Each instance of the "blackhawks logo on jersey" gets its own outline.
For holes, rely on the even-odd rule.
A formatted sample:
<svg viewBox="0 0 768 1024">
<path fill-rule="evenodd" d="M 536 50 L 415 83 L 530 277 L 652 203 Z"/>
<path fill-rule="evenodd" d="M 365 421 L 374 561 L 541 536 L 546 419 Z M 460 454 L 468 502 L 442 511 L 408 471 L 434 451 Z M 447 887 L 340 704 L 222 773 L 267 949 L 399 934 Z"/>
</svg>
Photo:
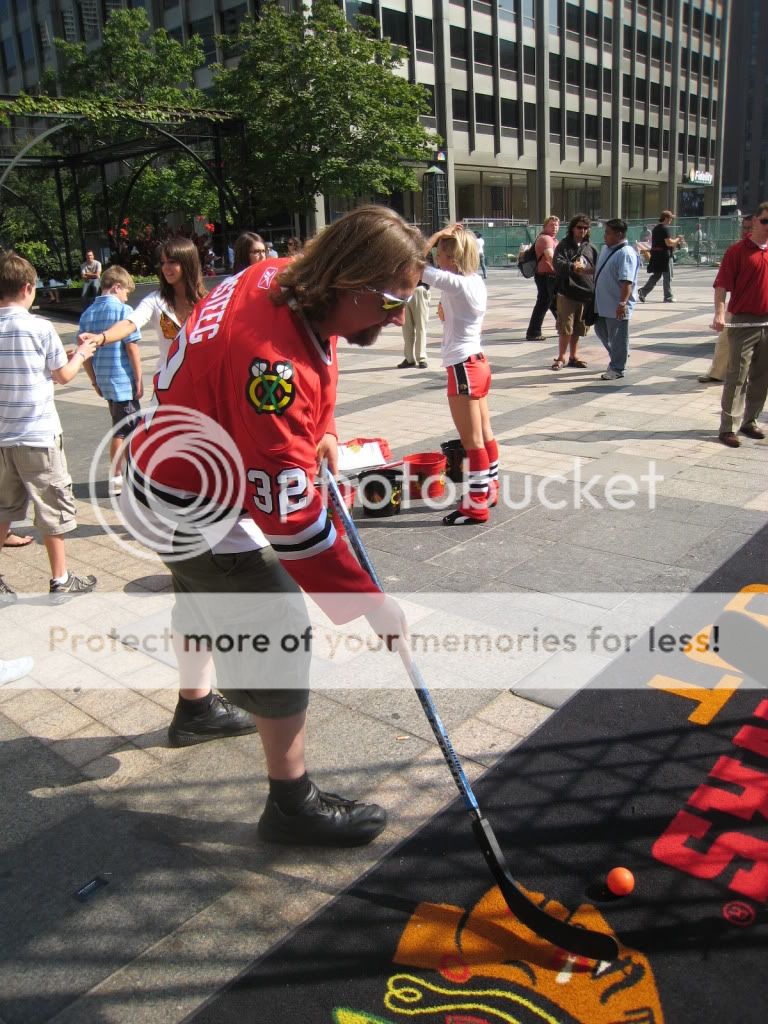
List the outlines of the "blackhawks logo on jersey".
<svg viewBox="0 0 768 1024">
<path fill-rule="evenodd" d="M 273 365 L 265 360 L 257 358 L 250 365 L 251 378 L 247 386 L 247 398 L 258 413 L 282 414 L 295 398 L 294 381 L 294 368 L 290 361 L 276 361 Z"/>
</svg>

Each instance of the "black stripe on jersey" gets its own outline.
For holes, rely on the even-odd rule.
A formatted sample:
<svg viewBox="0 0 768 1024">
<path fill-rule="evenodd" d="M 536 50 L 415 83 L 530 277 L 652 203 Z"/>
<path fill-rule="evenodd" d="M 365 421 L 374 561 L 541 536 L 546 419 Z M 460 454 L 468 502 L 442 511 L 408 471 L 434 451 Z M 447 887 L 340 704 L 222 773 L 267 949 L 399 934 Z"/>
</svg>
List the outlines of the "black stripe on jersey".
<svg viewBox="0 0 768 1024">
<path fill-rule="evenodd" d="M 298 542 L 295 541 L 291 542 L 289 537 L 286 537 L 284 543 L 275 540 L 273 535 L 270 536 L 270 543 L 273 549 L 278 556 L 282 553 L 297 552 L 310 549 L 322 542 L 327 540 L 333 527 L 330 517 L 326 515 L 322 526 L 309 537 L 302 541 Z"/>
</svg>

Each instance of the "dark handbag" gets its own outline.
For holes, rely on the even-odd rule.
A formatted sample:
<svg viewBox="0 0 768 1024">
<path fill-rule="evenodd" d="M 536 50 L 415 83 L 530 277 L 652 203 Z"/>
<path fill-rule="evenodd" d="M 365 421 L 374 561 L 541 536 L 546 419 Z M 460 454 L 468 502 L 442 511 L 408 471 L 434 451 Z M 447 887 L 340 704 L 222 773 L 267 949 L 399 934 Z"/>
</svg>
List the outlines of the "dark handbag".
<svg viewBox="0 0 768 1024">
<path fill-rule="evenodd" d="M 583 307 L 582 320 L 586 326 L 594 326 L 598 317 L 596 310 L 594 295 L 591 299 L 584 303 Z"/>
</svg>

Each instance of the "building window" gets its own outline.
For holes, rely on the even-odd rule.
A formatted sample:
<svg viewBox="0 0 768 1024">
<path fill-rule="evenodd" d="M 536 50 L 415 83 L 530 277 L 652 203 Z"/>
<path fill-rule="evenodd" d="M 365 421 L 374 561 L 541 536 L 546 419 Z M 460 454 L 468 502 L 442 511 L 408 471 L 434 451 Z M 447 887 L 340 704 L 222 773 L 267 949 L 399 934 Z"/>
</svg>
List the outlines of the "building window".
<svg viewBox="0 0 768 1024">
<path fill-rule="evenodd" d="M 562 113 L 559 107 L 551 107 L 549 113 L 549 130 L 551 134 L 560 135 L 562 131 Z"/>
<path fill-rule="evenodd" d="M 650 82 L 650 105 L 657 107 L 660 105 L 661 95 L 661 85 L 657 82 Z"/>
<path fill-rule="evenodd" d="M 467 34 L 465 29 L 457 26 L 450 26 L 450 53 L 452 58 L 467 60 Z"/>
<path fill-rule="evenodd" d="M 80 0 L 80 11 L 81 21 L 84 39 L 90 41 L 98 39 L 99 35 L 99 14 L 97 0 Z"/>
<path fill-rule="evenodd" d="M 464 90 L 452 89 L 452 115 L 454 120 L 464 121 L 468 121 L 468 93 Z"/>
<path fill-rule="evenodd" d="M 624 49 L 631 52 L 633 49 L 633 45 L 632 30 L 631 26 L 625 25 L 623 35 L 623 45 Z"/>
<path fill-rule="evenodd" d="M 669 109 L 671 105 L 671 86 L 664 86 L 664 108 Z"/>
<path fill-rule="evenodd" d="M 70 8 L 64 8 L 61 13 L 63 33 L 65 40 L 72 43 L 78 41 L 75 16 L 74 11 Z"/>
<path fill-rule="evenodd" d="M 587 63 L 585 66 L 585 85 L 586 89 L 595 92 L 597 92 L 599 88 L 600 76 L 599 68 L 595 65 Z"/>
<path fill-rule="evenodd" d="M 599 37 L 599 16 L 597 12 L 588 10 L 585 13 L 585 37 L 597 40 Z"/>
<path fill-rule="evenodd" d="M 238 5 L 222 11 L 221 18 L 222 34 L 229 36 L 235 36 L 241 23 L 247 14 L 247 3 L 242 3 Z"/>
<path fill-rule="evenodd" d="M 163 0 L 163 10 L 168 10 L 175 9 L 179 4 L 179 0 Z"/>
<path fill-rule="evenodd" d="M 661 41 L 660 37 L 654 35 L 651 38 L 651 53 L 652 59 L 659 60 L 660 62 L 662 52 Z"/>
<path fill-rule="evenodd" d="M 516 100 L 505 99 L 501 98 L 501 123 L 502 127 L 515 129 L 519 129 L 519 115 L 518 104 Z"/>
<path fill-rule="evenodd" d="M 523 58 L 524 56 L 523 67 L 524 73 L 528 75 L 534 76 L 536 72 L 536 56 L 534 47 L 524 46 L 523 51 Z"/>
<path fill-rule="evenodd" d="M 635 78 L 635 98 L 637 103 L 645 103 L 647 95 L 647 80 L 644 78 Z"/>
<path fill-rule="evenodd" d="M 582 66 L 579 60 L 571 58 L 566 58 L 566 81 L 567 85 L 576 86 L 581 86 L 581 74 Z"/>
<path fill-rule="evenodd" d="M 582 7 L 568 2 L 566 5 L 566 30 L 575 33 L 580 34 L 582 25 Z"/>
<path fill-rule="evenodd" d="M 648 52 L 648 33 L 637 31 L 635 39 L 636 37 L 635 49 L 637 54 L 641 56 L 647 56 Z"/>
<path fill-rule="evenodd" d="M 605 143 L 610 143 L 612 139 L 612 122 L 610 118 L 603 117 L 603 139 Z"/>
<path fill-rule="evenodd" d="M 509 40 L 501 38 L 499 41 L 499 60 L 501 69 L 516 72 L 518 67 L 517 60 L 517 47 L 515 43 Z"/>
<path fill-rule="evenodd" d="M 584 138 L 591 141 L 597 141 L 598 135 L 598 119 L 596 115 L 586 114 L 584 121 Z"/>
<path fill-rule="evenodd" d="M 214 35 L 214 27 L 213 18 L 209 16 L 205 18 L 200 19 L 190 22 L 190 34 L 200 36 L 202 41 L 205 64 L 209 64 L 215 62 L 216 58 L 216 47 Z"/>
<path fill-rule="evenodd" d="M 431 19 L 417 16 L 415 22 L 416 49 L 433 52 L 434 48 L 433 35 L 433 24 Z"/>
<path fill-rule="evenodd" d="M 485 124 L 493 125 L 495 123 L 494 112 L 494 103 L 493 96 L 477 93 L 475 96 L 475 107 L 476 121 Z"/>
<path fill-rule="evenodd" d="M 659 145 L 660 131 L 658 127 L 651 127 L 648 128 L 649 134 L 649 149 L 658 151 Z"/>
<path fill-rule="evenodd" d="M 643 124 L 635 124 L 635 147 L 639 149 L 645 149 L 646 141 L 646 126 Z"/>
<path fill-rule="evenodd" d="M 672 60 L 672 43 L 669 41 L 665 41 L 665 63 L 671 66 Z"/>
<path fill-rule="evenodd" d="M 525 102 L 524 105 L 524 126 L 525 130 L 534 132 L 536 131 L 537 115 L 536 103 Z"/>
<path fill-rule="evenodd" d="M 383 37 L 389 38 L 393 44 L 405 46 L 409 46 L 408 19 L 407 15 L 403 12 L 392 10 L 388 8 L 382 8 L 382 31 Z"/>
<path fill-rule="evenodd" d="M 630 75 L 625 73 L 623 76 L 623 82 L 622 95 L 624 99 L 631 99 L 632 87 L 632 79 Z"/>
<path fill-rule="evenodd" d="M 603 68 L 603 92 L 611 94 L 612 90 L 612 69 L 608 68 Z"/>
<path fill-rule="evenodd" d="M 629 147 L 632 135 L 631 130 L 632 125 L 628 122 L 622 122 L 622 144 Z"/>
<path fill-rule="evenodd" d="M 493 40 L 491 36 L 484 33 L 474 32 L 474 58 L 476 63 L 491 65 L 493 64 Z"/>
<path fill-rule="evenodd" d="M 580 120 L 579 113 L 576 111 L 566 110 L 566 136 L 572 138 L 580 139 Z"/>
<path fill-rule="evenodd" d="M 422 87 L 426 92 L 429 105 L 429 110 L 427 116 L 435 117 L 435 86 L 430 84 L 420 83 Z"/>
<path fill-rule="evenodd" d="M 560 54 L 549 52 L 549 79 L 560 83 L 561 80 L 561 68 L 562 60 Z"/>
</svg>

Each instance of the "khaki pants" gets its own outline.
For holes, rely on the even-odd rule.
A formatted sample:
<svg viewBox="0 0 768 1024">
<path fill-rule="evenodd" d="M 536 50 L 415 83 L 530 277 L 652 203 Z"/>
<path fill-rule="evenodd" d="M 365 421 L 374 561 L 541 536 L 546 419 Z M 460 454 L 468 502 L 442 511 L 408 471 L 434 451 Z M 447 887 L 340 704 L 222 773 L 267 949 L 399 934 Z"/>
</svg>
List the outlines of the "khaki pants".
<svg viewBox="0 0 768 1024">
<path fill-rule="evenodd" d="M 768 391 L 768 328 L 744 326 L 726 329 L 729 359 L 722 395 L 720 433 L 734 432 L 742 426 L 754 424 L 763 409 Z M 731 322 L 741 324 L 765 321 L 766 315 L 731 314 Z"/>
<path fill-rule="evenodd" d="M 412 300 L 405 306 L 405 320 L 402 328 L 404 343 L 404 358 L 410 362 L 415 363 L 427 359 L 427 324 L 429 313 L 429 292 L 424 288 L 420 286 L 415 289 Z"/>
<path fill-rule="evenodd" d="M 727 371 L 729 354 L 728 337 L 727 329 L 719 333 L 713 357 L 711 366 L 707 372 L 707 376 L 719 381 L 725 381 Z"/>
</svg>

